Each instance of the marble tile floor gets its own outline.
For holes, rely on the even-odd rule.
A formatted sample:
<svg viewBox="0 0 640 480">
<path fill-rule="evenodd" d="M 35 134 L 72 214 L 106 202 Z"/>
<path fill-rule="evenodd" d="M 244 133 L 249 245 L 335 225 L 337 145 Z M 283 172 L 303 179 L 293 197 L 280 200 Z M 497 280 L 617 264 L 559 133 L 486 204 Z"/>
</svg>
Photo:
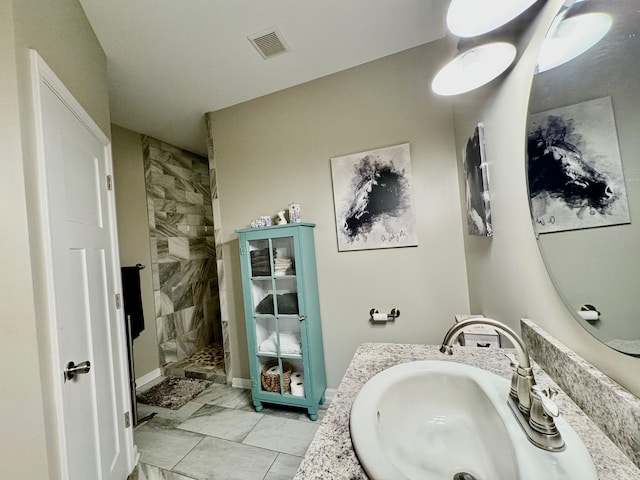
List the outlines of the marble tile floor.
<svg viewBox="0 0 640 480">
<path fill-rule="evenodd" d="M 266 404 L 263 411 L 258 413 L 253 409 L 250 390 L 234 388 L 224 384 L 214 384 L 197 397 L 176 411 L 138 403 L 139 418 L 155 412 L 157 416 L 136 427 L 134 434 L 136 444 L 140 453 L 140 464 L 128 480 L 287 480 L 292 479 L 327 409 L 326 403 L 320 408 L 317 422 L 310 421 L 305 410 Z M 161 378 L 142 387 L 141 391 L 159 382 Z"/>
</svg>

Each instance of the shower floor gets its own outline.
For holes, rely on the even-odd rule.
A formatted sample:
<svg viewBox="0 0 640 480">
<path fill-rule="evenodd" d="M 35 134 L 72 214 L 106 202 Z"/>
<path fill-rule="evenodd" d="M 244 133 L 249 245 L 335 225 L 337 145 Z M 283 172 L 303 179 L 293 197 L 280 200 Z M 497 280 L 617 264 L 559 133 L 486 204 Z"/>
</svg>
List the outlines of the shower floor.
<svg viewBox="0 0 640 480">
<path fill-rule="evenodd" d="M 212 381 L 216 383 L 226 383 L 227 379 L 225 370 L 224 357 L 224 353 L 222 344 L 212 344 L 182 360 L 165 366 L 165 376 L 179 376 L 204 379 Z"/>
</svg>

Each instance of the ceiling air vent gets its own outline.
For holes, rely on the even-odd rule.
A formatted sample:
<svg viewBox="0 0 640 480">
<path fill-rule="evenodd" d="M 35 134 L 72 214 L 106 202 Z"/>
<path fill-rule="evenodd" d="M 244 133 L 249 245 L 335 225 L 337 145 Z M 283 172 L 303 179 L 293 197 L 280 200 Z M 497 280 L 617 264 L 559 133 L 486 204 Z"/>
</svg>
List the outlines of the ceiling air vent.
<svg viewBox="0 0 640 480">
<path fill-rule="evenodd" d="M 286 52 L 290 51 L 290 48 L 280 31 L 276 27 L 272 27 L 264 31 L 251 35 L 247 37 L 264 59 L 268 59 Z"/>
</svg>

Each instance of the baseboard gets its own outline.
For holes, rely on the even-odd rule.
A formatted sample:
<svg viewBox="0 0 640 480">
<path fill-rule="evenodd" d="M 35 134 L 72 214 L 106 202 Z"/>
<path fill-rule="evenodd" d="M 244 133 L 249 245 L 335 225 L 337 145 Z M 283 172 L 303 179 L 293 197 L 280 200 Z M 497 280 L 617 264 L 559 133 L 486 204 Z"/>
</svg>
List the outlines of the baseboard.
<svg viewBox="0 0 640 480">
<path fill-rule="evenodd" d="M 251 381 L 250 379 L 240 378 L 234 377 L 232 380 L 232 387 L 239 388 L 247 389 L 251 389 Z"/>
<path fill-rule="evenodd" d="M 162 375 L 162 368 L 158 368 L 138 378 L 136 378 L 136 388 L 139 388 L 159 377 Z"/>
<path fill-rule="evenodd" d="M 251 380 L 249 379 L 233 377 L 232 382 L 232 386 L 238 388 L 251 389 Z M 325 391 L 325 402 L 329 402 L 333 400 L 336 394 L 337 390 L 328 388 Z"/>
<path fill-rule="evenodd" d="M 338 389 L 333 389 L 327 388 L 325 391 L 325 402 L 327 402 L 327 403 L 333 400 L 336 394 L 337 390 Z"/>
</svg>

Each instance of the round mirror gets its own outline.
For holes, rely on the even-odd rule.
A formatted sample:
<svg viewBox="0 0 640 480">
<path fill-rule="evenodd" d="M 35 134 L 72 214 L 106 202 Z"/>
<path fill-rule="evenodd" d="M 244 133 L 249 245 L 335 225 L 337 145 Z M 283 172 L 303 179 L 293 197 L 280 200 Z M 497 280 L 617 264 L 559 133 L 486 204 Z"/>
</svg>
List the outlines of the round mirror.
<svg viewBox="0 0 640 480">
<path fill-rule="evenodd" d="M 542 48 L 531 92 L 527 132 L 527 167 L 531 213 L 543 258 L 549 273 L 561 297 L 579 322 L 594 336 L 614 349 L 640 357 L 640 193 L 640 1 L 571 0 L 566 2 L 553 23 Z"/>
</svg>

